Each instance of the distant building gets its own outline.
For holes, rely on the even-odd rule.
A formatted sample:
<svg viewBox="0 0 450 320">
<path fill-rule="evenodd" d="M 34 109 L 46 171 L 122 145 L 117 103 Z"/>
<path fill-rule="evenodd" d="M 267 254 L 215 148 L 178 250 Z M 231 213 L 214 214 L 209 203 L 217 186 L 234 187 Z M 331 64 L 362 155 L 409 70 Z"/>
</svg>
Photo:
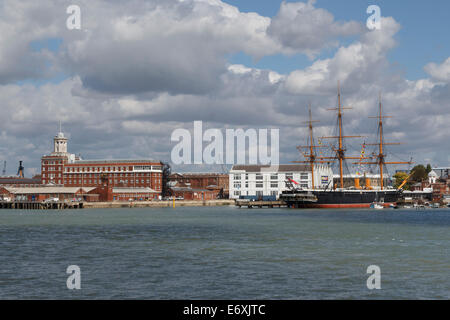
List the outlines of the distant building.
<svg viewBox="0 0 450 320">
<path fill-rule="evenodd" d="M 117 187 L 112 189 L 112 201 L 149 201 L 158 199 L 160 193 L 150 188 L 123 188 Z"/>
<path fill-rule="evenodd" d="M 445 182 L 438 182 L 431 185 L 433 192 L 433 201 L 435 202 L 439 202 L 443 200 L 445 195 L 446 195 L 450 194 L 450 189 L 449 185 Z"/>
<path fill-rule="evenodd" d="M 219 198 L 219 194 L 218 190 L 210 189 L 202 189 L 187 187 L 169 187 L 171 197 L 182 200 L 193 200 L 197 201 L 204 200 L 214 200 Z"/>
<path fill-rule="evenodd" d="M 9 187 L 37 187 L 42 185 L 41 177 L 42 176 L 38 175 L 31 178 L 20 178 L 15 176 L 9 177 L 0 177 L 0 186 Z"/>
<path fill-rule="evenodd" d="M 430 173 L 429 171 L 428 178 L 428 180 L 430 184 L 432 184 L 436 183 L 436 182 L 439 177 L 435 171 L 433 169 Z"/>
<path fill-rule="evenodd" d="M 169 178 L 169 185 L 172 191 L 176 190 L 176 193 L 180 193 L 182 189 L 185 196 L 189 191 L 192 195 L 186 197 L 193 199 L 199 197 L 193 194 L 195 193 L 205 193 L 209 199 L 210 197 L 217 198 L 228 198 L 229 190 L 229 179 L 228 174 L 214 173 L 172 173 Z M 178 190 L 176 188 L 183 188 Z"/>
<path fill-rule="evenodd" d="M 82 199 L 86 197 L 83 197 L 94 188 L 66 187 L 60 187 L 56 186 L 50 187 L 41 186 L 39 187 L 0 187 L 0 196 L 3 200 L 3 198 L 7 197 L 14 201 L 19 201 L 38 202 L 43 201 L 50 198 L 57 198 L 61 201 L 70 201 L 74 199 Z"/>
<path fill-rule="evenodd" d="M 106 178 L 110 187 L 125 188 L 149 188 L 161 194 L 162 186 L 162 174 L 163 164 L 161 161 L 144 159 L 134 160 L 83 160 L 79 157 L 69 153 L 67 148 L 68 144 L 68 140 L 61 131 L 54 138 L 54 146 L 53 151 L 50 155 L 46 155 L 41 158 L 41 181 L 43 185 L 49 185 L 71 187 L 101 187 Z"/>
<path fill-rule="evenodd" d="M 234 165 L 230 171 L 229 176 L 229 182 L 230 198 L 237 199 L 242 196 L 260 197 L 269 196 L 274 196 L 278 198 L 283 191 L 288 190 L 286 183 L 287 180 L 292 180 L 298 187 L 306 189 L 312 188 L 312 180 L 311 167 L 308 165 L 291 164 L 293 165 L 281 165 L 272 167 L 267 165 Z M 333 184 L 333 173 L 330 167 L 325 165 L 315 165 L 314 180 L 315 188 L 319 189 L 332 188 Z"/>
</svg>

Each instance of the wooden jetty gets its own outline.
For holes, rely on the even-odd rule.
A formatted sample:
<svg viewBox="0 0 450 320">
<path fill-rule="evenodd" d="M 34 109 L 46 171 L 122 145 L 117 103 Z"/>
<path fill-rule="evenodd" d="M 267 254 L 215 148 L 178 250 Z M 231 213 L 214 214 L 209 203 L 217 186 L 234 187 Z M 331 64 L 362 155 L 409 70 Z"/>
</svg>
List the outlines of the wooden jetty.
<svg viewBox="0 0 450 320">
<path fill-rule="evenodd" d="M 250 209 L 255 207 L 260 208 L 267 207 L 265 208 L 283 207 L 287 207 L 287 204 L 283 201 L 280 200 L 276 201 L 261 201 L 241 200 L 236 200 L 234 204 L 240 208 L 245 207 L 246 207 Z"/>
<path fill-rule="evenodd" d="M 47 210 L 52 209 L 56 210 L 71 209 L 83 209 L 83 202 L 66 202 L 62 201 L 54 202 L 20 201 L 0 201 L 0 209 L 10 209 L 33 210 Z"/>
</svg>

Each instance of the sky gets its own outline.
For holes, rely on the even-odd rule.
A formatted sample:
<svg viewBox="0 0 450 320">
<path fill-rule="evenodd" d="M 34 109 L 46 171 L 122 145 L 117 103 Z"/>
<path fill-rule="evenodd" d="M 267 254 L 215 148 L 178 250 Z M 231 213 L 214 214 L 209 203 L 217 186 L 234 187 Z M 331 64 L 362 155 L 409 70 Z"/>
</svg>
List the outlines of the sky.
<svg viewBox="0 0 450 320">
<path fill-rule="evenodd" d="M 40 156 L 52 152 L 52 142 L 60 120 L 69 139 L 69 151 L 86 159 L 143 158 L 171 161 L 171 150 L 177 144 L 170 139 L 172 131 L 182 128 L 193 131 L 193 121 L 202 120 L 205 128 L 280 129 L 280 162 L 285 163 L 302 159 L 295 146 L 305 144 L 308 132 L 304 124 L 310 102 L 314 118 L 321 121 L 315 127 L 315 137 L 331 134 L 334 129 L 335 115 L 326 109 L 336 106 L 337 81 L 340 81 L 343 104 L 353 107 L 344 114 L 345 133 L 364 137 L 346 144 L 349 153 L 359 154 L 361 143 L 376 140 L 376 123 L 367 117 L 376 115 L 380 91 L 385 113 L 391 115 L 384 126 L 386 142 L 403 142 L 387 149 L 391 161 L 406 161 L 412 158 L 415 163 L 430 163 L 434 166 L 448 166 L 450 161 L 449 123 L 450 117 L 450 44 L 448 40 L 450 1 L 411 1 L 319 0 L 315 1 L 195 0 L 68 1 L 64 0 L 24 1 L 0 0 L 0 92 L 1 96 L 0 161 L 7 160 L 7 174 L 16 174 L 19 160 L 23 160 L 28 177 L 40 172 Z M 81 9 L 81 29 L 68 30 L 66 8 L 74 3 Z M 379 5 L 381 12 L 380 30 L 369 30 L 366 25 L 368 5 Z M 202 171 L 210 169 L 205 166 L 180 166 L 179 170 Z M 404 166 L 392 166 L 393 171 Z"/>
</svg>

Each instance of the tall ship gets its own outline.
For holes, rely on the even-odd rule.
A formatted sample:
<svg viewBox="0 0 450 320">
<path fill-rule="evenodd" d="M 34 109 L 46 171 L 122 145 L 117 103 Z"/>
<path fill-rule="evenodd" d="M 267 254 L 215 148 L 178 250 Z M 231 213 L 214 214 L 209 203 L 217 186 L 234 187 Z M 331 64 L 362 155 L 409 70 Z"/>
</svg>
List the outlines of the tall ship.
<svg viewBox="0 0 450 320">
<path fill-rule="evenodd" d="M 337 135 L 328 137 L 322 137 L 316 146 L 313 134 L 313 123 L 319 122 L 312 120 L 311 109 L 309 105 L 309 137 L 307 146 L 298 146 L 299 151 L 308 150 L 302 153 L 306 161 L 293 161 L 297 163 L 309 163 L 312 174 L 312 189 L 306 189 L 296 188 L 297 182 L 292 180 L 286 182 L 290 190 L 284 192 L 279 196 L 290 208 L 368 208 L 374 205 L 387 207 L 395 204 L 401 196 L 402 190 L 393 188 L 384 183 L 387 179 L 384 168 L 387 164 L 409 164 L 413 162 L 387 162 L 385 145 L 398 145 L 400 143 L 385 143 L 383 136 L 383 120 L 391 117 L 383 116 L 383 109 L 380 94 L 379 103 L 379 111 L 377 116 L 369 117 L 378 120 L 378 132 L 377 142 L 372 144 L 363 143 L 363 149 L 359 157 L 346 155 L 344 140 L 352 138 L 363 138 L 359 136 L 347 136 L 343 134 L 343 111 L 350 108 L 342 107 L 340 87 L 338 82 L 338 100 L 337 107 L 329 110 L 337 111 Z M 335 163 L 339 170 L 339 176 L 331 181 L 326 188 L 317 188 L 314 179 L 314 172 L 316 165 L 325 163 L 329 165 Z M 379 181 L 378 186 L 372 186 L 371 179 L 365 174 L 344 176 L 344 168 L 346 160 L 354 160 L 353 165 L 376 165 L 378 169 L 377 177 Z M 332 156 L 327 157 L 320 151 L 316 151 L 326 147 L 320 142 L 327 139 L 336 143 L 330 145 Z M 374 146 L 377 150 L 368 158 L 365 154 L 366 146 Z M 348 183 L 349 177 L 354 184 L 350 187 Z M 364 179 L 364 186 L 359 182 Z M 347 186 L 343 183 L 347 179 Z"/>
</svg>

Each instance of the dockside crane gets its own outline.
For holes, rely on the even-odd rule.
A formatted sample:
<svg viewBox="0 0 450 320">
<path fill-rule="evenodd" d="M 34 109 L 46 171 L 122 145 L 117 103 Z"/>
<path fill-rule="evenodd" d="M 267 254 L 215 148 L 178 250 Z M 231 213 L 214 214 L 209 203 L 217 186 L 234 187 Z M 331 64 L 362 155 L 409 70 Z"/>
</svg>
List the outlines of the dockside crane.
<svg viewBox="0 0 450 320">
<path fill-rule="evenodd" d="M 24 178 L 24 169 L 23 164 L 22 166 L 23 161 L 19 161 L 19 166 L 18 170 L 17 175 L 19 178 Z"/>
<path fill-rule="evenodd" d="M 409 180 L 413 175 L 414 174 L 414 170 L 410 172 L 410 173 L 398 187 L 397 190 L 402 190 L 402 189 Z"/>
</svg>

